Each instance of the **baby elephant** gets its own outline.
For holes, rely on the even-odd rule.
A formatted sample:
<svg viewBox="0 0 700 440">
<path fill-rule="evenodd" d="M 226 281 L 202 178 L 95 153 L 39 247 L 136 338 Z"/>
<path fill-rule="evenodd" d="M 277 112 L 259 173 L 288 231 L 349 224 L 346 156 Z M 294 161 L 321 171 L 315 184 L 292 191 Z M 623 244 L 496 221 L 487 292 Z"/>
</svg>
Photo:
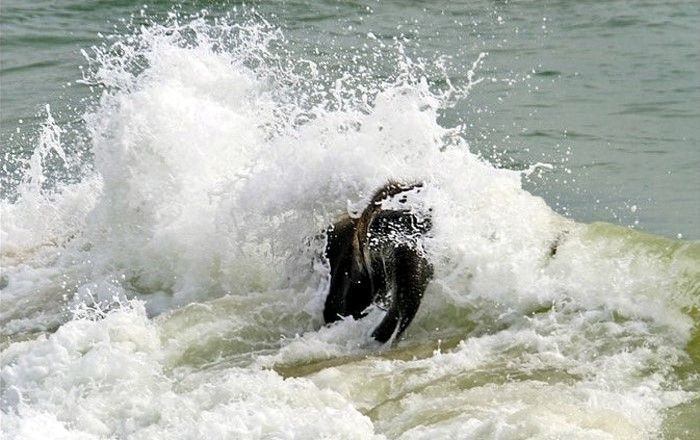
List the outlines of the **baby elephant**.
<svg viewBox="0 0 700 440">
<path fill-rule="evenodd" d="M 397 341 L 414 317 L 433 271 L 423 252 L 422 240 L 432 227 L 430 216 L 405 206 L 409 196 L 420 193 L 423 183 L 405 184 L 389 182 L 376 192 L 359 218 L 344 217 L 327 230 L 326 257 L 330 264 L 330 289 L 325 302 L 324 317 L 326 323 L 331 323 L 345 316 L 352 316 L 356 319 L 366 316 L 368 307 L 373 304 L 388 311 L 372 334 L 375 340 L 384 343 L 395 334 Z"/>
</svg>

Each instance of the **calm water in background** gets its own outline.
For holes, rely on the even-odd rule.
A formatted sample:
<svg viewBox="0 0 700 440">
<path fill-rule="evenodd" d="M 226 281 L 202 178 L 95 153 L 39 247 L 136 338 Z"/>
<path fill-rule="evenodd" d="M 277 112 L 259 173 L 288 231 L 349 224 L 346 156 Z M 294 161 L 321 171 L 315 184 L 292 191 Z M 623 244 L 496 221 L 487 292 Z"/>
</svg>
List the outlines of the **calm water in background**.
<svg viewBox="0 0 700 440">
<path fill-rule="evenodd" d="M 527 184 L 533 193 L 542 195 L 553 208 L 580 221 L 608 221 L 671 237 L 700 238 L 700 186 L 700 49 L 697 36 L 700 25 L 700 10 L 694 1 L 536 2 L 281 2 L 256 2 L 257 11 L 277 25 L 304 58 L 323 59 L 319 46 L 337 54 L 361 46 L 369 32 L 387 41 L 402 36 L 410 40 L 406 50 L 431 62 L 439 55 L 452 57 L 453 65 L 449 72 L 456 84 L 464 80 L 464 68 L 482 52 L 488 53 L 477 75 L 487 78 L 445 115 L 446 120 L 467 122 L 466 135 L 473 149 L 503 166 L 520 169 L 537 162 L 552 163 L 556 168 Z M 63 123 L 70 121 L 79 127 L 84 98 L 91 96 L 86 86 L 74 83 L 80 76 L 79 66 L 85 63 L 80 51 L 102 41 L 98 35 L 112 33 L 122 20 L 140 11 L 141 3 L 118 1 L 45 1 L 27 2 L 8 0 L 2 4 L 1 135 L 3 155 L 30 154 L 32 142 L 23 142 L 16 130 L 31 138 L 44 118 L 43 109 L 48 102 Z M 196 2 L 181 5 L 184 12 L 208 8 L 213 16 L 232 10 L 237 3 L 215 4 Z M 164 15 L 171 7 L 169 2 L 146 3 L 149 16 Z"/>
<path fill-rule="evenodd" d="M 438 439 L 443 438 L 696 439 L 700 430 L 700 180 L 700 65 L 698 2 L 455 2 L 295 1 L 239 3 L 90 1 L 9 1 L 1 2 L 0 103 L 0 241 L 0 402 L 2 435 L 11 438 L 257 438 Z M 318 233 L 390 176 L 424 176 L 435 227 L 426 247 L 436 272 L 405 339 L 392 346 L 373 345 L 368 337 L 382 312 L 376 308 L 364 319 L 323 326 L 321 308 L 327 289 L 327 268 L 317 259 L 324 246 Z"/>
</svg>

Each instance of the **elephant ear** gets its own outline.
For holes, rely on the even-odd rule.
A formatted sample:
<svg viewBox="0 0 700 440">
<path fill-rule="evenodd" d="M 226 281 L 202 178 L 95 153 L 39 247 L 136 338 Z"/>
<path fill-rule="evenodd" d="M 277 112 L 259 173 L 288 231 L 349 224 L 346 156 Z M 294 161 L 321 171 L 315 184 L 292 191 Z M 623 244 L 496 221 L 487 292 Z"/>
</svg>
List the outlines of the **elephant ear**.
<svg viewBox="0 0 700 440">
<path fill-rule="evenodd" d="M 328 294 L 325 301 L 324 310 L 324 319 L 326 323 L 333 322 L 348 314 L 347 293 L 350 282 L 349 275 L 353 268 L 352 246 L 355 229 L 354 220 L 347 217 L 337 222 L 326 230 L 326 238 L 325 257 L 329 265 L 331 278 Z"/>
</svg>

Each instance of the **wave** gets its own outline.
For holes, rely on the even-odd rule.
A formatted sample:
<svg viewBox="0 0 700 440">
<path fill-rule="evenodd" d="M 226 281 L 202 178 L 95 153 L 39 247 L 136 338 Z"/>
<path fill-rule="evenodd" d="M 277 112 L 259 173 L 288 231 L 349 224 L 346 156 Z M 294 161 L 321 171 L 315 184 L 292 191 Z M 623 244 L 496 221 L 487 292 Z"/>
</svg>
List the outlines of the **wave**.
<svg viewBox="0 0 700 440">
<path fill-rule="evenodd" d="M 260 18 L 248 21 L 171 18 L 166 24 L 151 23 L 91 49 L 84 80 L 100 97 L 84 116 L 95 162 L 78 181 L 46 189 L 44 164 L 49 156 L 73 161 L 50 114 L 16 199 L 2 201 L 2 407 L 6 421 L 2 429 L 19 437 L 37 426 L 72 437 L 234 436 L 253 437 L 284 433 L 306 436 L 421 438 L 458 432 L 467 436 L 506 435 L 640 438 L 660 431 L 666 409 L 691 400 L 696 392 L 679 377 L 678 368 L 699 363 L 685 348 L 697 345 L 699 243 L 669 240 L 603 224 L 582 225 L 555 213 L 543 200 L 521 189 L 522 172 L 497 168 L 472 153 L 459 128 L 439 125 L 440 113 L 477 84 L 480 55 L 467 70 L 468 83 L 458 88 L 447 79 L 438 90 L 426 80 L 427 63 L 408 58 L 398 42 L 392 49 L 370 36 L 361 61 L 334 60 L 326 65 L 287 53 L 283 34 Z M 425 202 L 434 208 L 434 233 L 426 245 L 436 273 L 404 342 L 395 347 L 380 347 L 367 341 L 380 310 L 363 319 L 321 328 L 321 309 L 329 274 L 317 257 L 324 244 L 317 237 L 338 215 L 363 203 L 387 178 L 425 180 Z M 397 59 L 396 71 L 377 75 L 366 60 L 386 52 Z"/>
</svg>

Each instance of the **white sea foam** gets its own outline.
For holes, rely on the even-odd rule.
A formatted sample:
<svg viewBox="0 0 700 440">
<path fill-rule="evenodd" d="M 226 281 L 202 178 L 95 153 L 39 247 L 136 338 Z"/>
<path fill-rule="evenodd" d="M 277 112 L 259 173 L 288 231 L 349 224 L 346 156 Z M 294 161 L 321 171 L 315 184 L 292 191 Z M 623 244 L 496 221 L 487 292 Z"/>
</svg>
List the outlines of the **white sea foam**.
<svg viewBox="0 0 700 440">
<path fill-rule="evenodd" d="M 148 320 L 141 304 L 136 304 L 109 313 L 101 320 L 72 320 L 49 337 L 30 342 L 14 344 L 3 353 L 2 380 L 7 385 L 3 392 L 3 428 L 11 435 L 26 438 L 39 438 L 43 431 L 35 431 L 35 425 L 47 423 L 41 429 L 53 429 L 49 434 L 71 438 L 129 437 L 134 438 L 228 438 L 232 436 L 241 438 L 319 438 L 324 437 L 365 439 L 374 437 L 371 420 L 356 411 L 350 403 L 333 391 L 319 389 L 305 379 L 283 379 L 274 372 L 233 368 L 194 372 L 182 377 L 178 373 L 166 374 L 158 328 Z M 342 413 L 342 419 L 328 425 L 317 420 L 334 419 Z"/>
<path fill-rule="evenodd" d="M 321 66 L 284 54 L 281 34 L 263 22 L 237 26 L 198 19 L 188 24 L 152 25 L 93 53 L 93 73 L 84 82 L 108 86 L 87 116 L 96 170 L 81 181 L 49 193 L 36 185 L 40 177 L 28 178 L 16 203 L 3 202 L 3 332 L 10 340 L 1 357 L 3 429 L 10 437 L 31 438 L 43 435 L 38 426 L 56 437 L 213 438 L 416 438 L 462 436 L 478 438 L 644 438 L 658 433 L 664 409 L 690 398 L 690 393 L 675 389 L 672 367 L 683 360 L 693 321 L 681 312 L 674 269 L 655 254 L 624 251 L 623 239 L 607 240 L 590 234 L 589 228 L 556 215 L 543 201 L 521 189 L 520 172 L 496 168 L 472 154 L 457 131 L 437 124 L 440 108 L 456 97 L 432 91 L 417 65 L 406 60 L 391 80 L 364 84 L 361 97 L 351 77 L 338 78 L 332 90 Z M 360 321 L 347 320 L 319 330 L 328 269 L 315 260 L 324 243 L 315 237 L 347 207 L 359 206 L 388 178 L 425 181 L 421 202 L 433 208 L 433 235 L 425 244 L 436 271 L 420 310 L 397 352 L 367 341 L 380 310 Z M 395 360 L 412 343 L 430 346 L 442 335 L 465 340 L 443 351 Z M 42 156 L 62 152 L 58 136 L 47 136 L 38 147 L 29 175 L 42 176 Z M 91 320 L 83 315 L 94 305 L 113 308 Z M 33 332 L 43 332 L 64 323 L 54 332 L 20 343 Z M 83 314 L 65 323 L 68 309 L 77 309 Z M 305 378 L 283 378 L 278 372 L 297 376 L 306 367 Z"/>
</svg>

